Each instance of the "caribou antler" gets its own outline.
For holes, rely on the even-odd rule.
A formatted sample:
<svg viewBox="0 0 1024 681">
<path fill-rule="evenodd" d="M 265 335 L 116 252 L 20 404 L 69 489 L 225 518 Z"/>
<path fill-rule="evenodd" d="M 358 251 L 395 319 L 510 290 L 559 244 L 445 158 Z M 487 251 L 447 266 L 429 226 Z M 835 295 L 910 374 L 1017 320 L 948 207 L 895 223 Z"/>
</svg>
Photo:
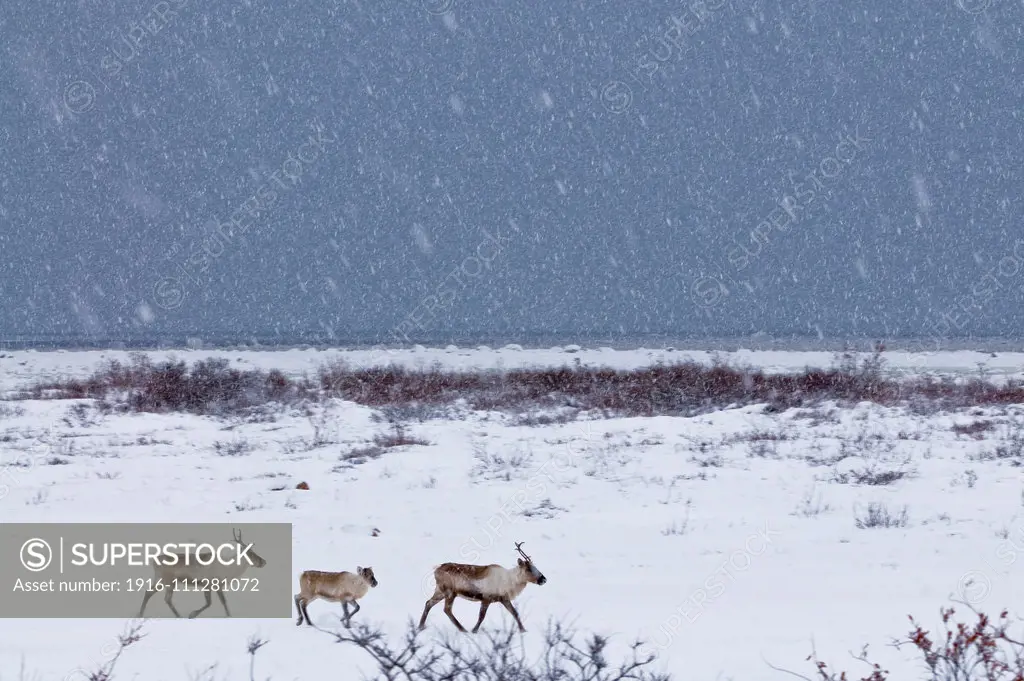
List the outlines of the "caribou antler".
<svg viewBox="0 0 1024 681">
<path fill-rule="evenodd" d="M 516 549 L 524 559 L 528 562 L 532 562 L 532 560 L 520 547 L 526 542 L 515 542 Z"/>
</svg>

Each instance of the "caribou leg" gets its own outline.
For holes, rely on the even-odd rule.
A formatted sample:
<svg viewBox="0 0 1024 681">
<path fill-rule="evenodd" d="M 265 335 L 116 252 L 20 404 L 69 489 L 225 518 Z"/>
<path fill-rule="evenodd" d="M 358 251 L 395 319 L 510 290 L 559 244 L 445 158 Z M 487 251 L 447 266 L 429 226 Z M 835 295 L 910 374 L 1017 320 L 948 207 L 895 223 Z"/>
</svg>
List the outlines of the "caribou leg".
<svg viewBox="0 0 1024 681">
<path fill-rule="evenodd" d="M 202 607 L 192 612 L 188 616 L 188 618 L 193 619 L 199 614 L 207 609 L 211 606 L 212 600 L 212 596 L 211 591 L 207 590 L 208 591 L 204 591 L 205 601 L 205 605 Z"/>
<path fill-rule="evenodd" d="M 452 610 L 452 606 L 456 596 L 453 594 L 445 598 L 445 602 L 444 611 L 449 618 L 461 632 L 466 633 L 466 629 L 461 624 L 455 616 Z"/>
<path fill-rule="evenodd" d="M 167 589 L 165 593 L 165 602 L 174 615 L 179 618 L 182 616 L 180 614 L 172 604 L 172 598 L 174 591 L 173 589 Z"/>
<path fill-rule="evenodd" d="M 481 601 L 481 608 L 480 608 L 478 621 L 476 625 L 472 631 L 472 633 L 477 633 L 481 626 L 483 622 L 491 602 L 490 600 L 485 599 Z"/>
<path fill-rule="evenodd" d="M 149 589 L 146 593 L 142 602 L 138 616 L 141 620 L 142 617 L 148 602 L 153 595 L 155 595 L 156 591 L 155 589 Z"/>
<path fill-rule="evenodd" d="M 516 621 L 519 627 L 521 633 L 526 631 L 520 619 L 518 612 L 512 604 L 508 599 L 503 599 L 501 602 L 508 611 L 512 614 Z"/>
<path fill-rule="evenodd" d="M 222 605 L 225 611 L 226 617 L 231 617 L 223 590 L 218 590 L 217 594 Z"/>
<path fill-rule="evenodd" d="M 419 625 L 420 630 L 424 629 L 429 611 L 437 604 L 445 598 L 439 591 L 435 591 L 435 593 L 426 601 Z"/>
</svg>

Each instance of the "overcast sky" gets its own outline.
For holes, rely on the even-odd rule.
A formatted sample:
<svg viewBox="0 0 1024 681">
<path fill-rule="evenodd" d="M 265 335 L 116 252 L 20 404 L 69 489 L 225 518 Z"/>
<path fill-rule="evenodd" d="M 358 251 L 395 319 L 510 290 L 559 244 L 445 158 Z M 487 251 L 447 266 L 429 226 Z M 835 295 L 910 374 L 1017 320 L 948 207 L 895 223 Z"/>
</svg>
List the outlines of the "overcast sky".
<svg viewBox="0 0 1024 681">
<path fill-rule="evenodd" d="M 201 337 L 453 342 L 487 338 L 580 337 L 799 335 L 813 338 L 1020 336 L 1024 314 L 1024 69 L 1024 5 L 1018 0 L 725 1 L 473 2 L 468 0 L 53 2 L 5 0 L 0 15 L 0 336 L 122 338 Z"/>
</svg>

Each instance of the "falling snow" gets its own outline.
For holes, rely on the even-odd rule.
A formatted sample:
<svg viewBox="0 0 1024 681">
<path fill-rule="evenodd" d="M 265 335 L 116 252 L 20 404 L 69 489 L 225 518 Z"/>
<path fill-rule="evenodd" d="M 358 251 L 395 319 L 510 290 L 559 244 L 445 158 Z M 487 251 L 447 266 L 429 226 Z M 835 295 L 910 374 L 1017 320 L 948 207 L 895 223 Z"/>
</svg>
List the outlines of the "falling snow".
<svg viewBox="0 0 1024 681">
<path fill-rule="evenodd" d="M 864 3 L 789 7 L 727 3 L 509 7 L 488 13 L 460 0 L 417 0 L 401 8 L 359 3 L 294 8 L 248 2 L 208 7 L 172 0 L 173 11 L 160 15 L 147 5 L 16 3 L 3 27 L 9 101 L 0 123 L 0 219 L 3 223 L 0 322 L 9 341 L 180 343 L 192 335 L 208 342 L 384 342 L 493 233 L 503 240 L 500 255 L 411 332 L 410 341 L 441 343 L 467 334 L 489 343 L 690 338 L 819 338 L 928 336 L 992 264 L 1021 253 L 1021 113 L 1021 4 L 955 0 L 924 14 Z M 1024 324 L 1021 283 L 1015 274 L 944 337 L 1014 338 Z"/>
</svg>

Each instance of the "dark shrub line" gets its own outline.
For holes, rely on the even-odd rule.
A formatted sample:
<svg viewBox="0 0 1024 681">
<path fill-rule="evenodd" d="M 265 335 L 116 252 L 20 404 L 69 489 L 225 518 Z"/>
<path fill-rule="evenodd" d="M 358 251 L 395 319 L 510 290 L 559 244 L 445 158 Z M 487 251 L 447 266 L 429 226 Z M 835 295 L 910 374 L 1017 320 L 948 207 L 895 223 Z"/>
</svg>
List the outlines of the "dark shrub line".
<svg viewBox="0 0 1024 681">
<path fill-rule="evenodd" d="M 227 360 L 212 358 L 198 361 L 189 369 L 183 361 L 154 364 L 146 355 L 135 355 L 131 364 L 127 366 L 113 360 L 84 380 L 70 379 L 38 383 L 21 394 L 21 398 L 38 399 L 48 398 L 67 399 L 89 398 L 103 400 L 120 397 L 128 410 L 142 412 L 183 411 L 208 414 L 238 412 L 270 402 L 292 401 L 308 392 L 301 383 L 290 379 L 279 371 L 242 370 L 231 368 Z"/>
<path fill-rule="evenodd" d="M 237 413 L 271 402 L 288 403 L 334 397 L 370 406 L 443 407 L 463 398 L 470 408 L 485 410 L 528 410 L 539 407 L 570 407 L 624 416 L 691 415 L 731 405 L 766 403 L 774 410 L 810 405 L 827 399 L 842 402 L 868 401 L 888 405 L 925 400 L 949 408 L 983 405 L 1024 403 L 1024 386 L 1017 381 L 1000 386 L 973 379 L 963 383 L 921 377 L 900 382 L 883 377 L 877 359 L 864 362 L 869 369 L 810 369 L 796 374 L 766 374 L 759 370 L 741 370 L 722 365 L 706 366 L 693 362 L 655 365 L 633 370 L 581 367 L 534 368 L 465 372 L 434 369 L 414 370 L 396 365 L 355 369 L 341 362 L 322 367 L 315 379 L 286 377 L 280 370 L 232 369 L 226 359 L 205 359 L 187 367 L 184 361 L 154 363 L 145 355 L 135 355 L 130 365 L 112 361 L 85 379 L 68 379 L 39 383 L 20 393 L 22 398 L 91 398 L 119 403 L 131 411 L 184 411 L 207 414 Z"/>
</svg>

